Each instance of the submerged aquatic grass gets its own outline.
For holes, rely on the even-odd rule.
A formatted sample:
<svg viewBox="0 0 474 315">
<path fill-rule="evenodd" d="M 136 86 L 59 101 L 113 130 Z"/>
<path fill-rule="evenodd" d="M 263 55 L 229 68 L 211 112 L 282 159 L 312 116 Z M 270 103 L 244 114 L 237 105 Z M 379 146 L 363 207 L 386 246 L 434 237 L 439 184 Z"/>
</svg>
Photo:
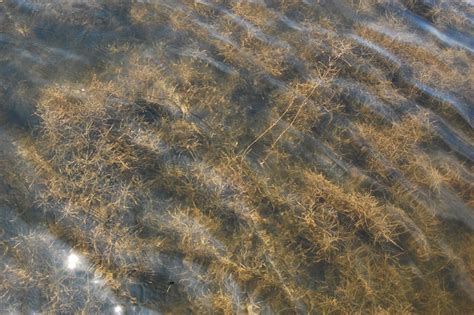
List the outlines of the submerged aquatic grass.
<svg viewBox="0 0 474 315">
<path fill-rule="evenodd" d="M 474 312 L 474 159 L 472 43 L 474 7 L 469 2 L 396 0 L 324 1 L 207 1 L 169 0 L 133 2 L 99 1 L 2 1 L 0 5 L 0 313 L 177 314 L 254 314 L 383 313 L 466 314 Z"/>
</svg>

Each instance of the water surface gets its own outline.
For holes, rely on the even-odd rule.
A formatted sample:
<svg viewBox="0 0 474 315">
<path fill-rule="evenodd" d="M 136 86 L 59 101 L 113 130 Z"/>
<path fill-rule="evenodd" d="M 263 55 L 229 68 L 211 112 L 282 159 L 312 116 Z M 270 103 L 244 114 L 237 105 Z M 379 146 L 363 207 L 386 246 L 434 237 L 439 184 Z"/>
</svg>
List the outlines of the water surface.
<svg viewBox="0 0 474 315">
<path fill-rule="evenodd" d="M 104 1 L 0 0 L 0 289 L 0 314 L 64 313 L 111 314 L 254 314 L 387 313 L 466 314 L 474 312 L 474 112 L 473 95 L 474 9 L 472 1 L 420 0 L 220 1 L 216 0 Z"/>
</svg>

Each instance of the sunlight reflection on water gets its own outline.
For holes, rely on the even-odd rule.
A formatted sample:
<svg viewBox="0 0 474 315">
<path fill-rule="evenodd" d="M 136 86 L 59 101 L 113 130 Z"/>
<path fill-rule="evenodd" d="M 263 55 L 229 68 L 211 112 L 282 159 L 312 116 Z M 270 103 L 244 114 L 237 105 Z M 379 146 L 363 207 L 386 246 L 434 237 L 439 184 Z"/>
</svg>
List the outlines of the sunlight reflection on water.
<svg viewBox="0 0 474 315">
<path fill-rule="evenodd" d="M 123 307 L 120 305 L 116 305 L 114 308 L 114 313 L 117 314 L 123 314 Z"/>
<path fill-rule="evenodd" d="M 78 266 L 80 262 L 80 259 L 76 254 L 72 253 L 67 257 L 67 259 L 66 263 L 67 269 L 71 270 L 75 270 Z"/>
</svg>

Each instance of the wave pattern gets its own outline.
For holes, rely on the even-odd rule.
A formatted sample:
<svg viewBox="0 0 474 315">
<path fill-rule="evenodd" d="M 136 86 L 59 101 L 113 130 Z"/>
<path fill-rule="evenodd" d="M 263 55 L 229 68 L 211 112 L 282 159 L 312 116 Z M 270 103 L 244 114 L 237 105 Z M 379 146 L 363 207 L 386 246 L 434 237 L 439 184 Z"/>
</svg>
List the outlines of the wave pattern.
<svg viewBox="0 0 474 315">
<path fill-rule="evenodd" d="M 0 313 L 44 313 L 177 314 L 196 313 L 301 314 L 334 313 L 474 313 L 474 114 L 473 93 L 474 7 L 470 1 L 357 0 L 283 1 L 156 0 L 131 2 L 89 1 L 4 0 L 0 12 Z"/>
</svg>

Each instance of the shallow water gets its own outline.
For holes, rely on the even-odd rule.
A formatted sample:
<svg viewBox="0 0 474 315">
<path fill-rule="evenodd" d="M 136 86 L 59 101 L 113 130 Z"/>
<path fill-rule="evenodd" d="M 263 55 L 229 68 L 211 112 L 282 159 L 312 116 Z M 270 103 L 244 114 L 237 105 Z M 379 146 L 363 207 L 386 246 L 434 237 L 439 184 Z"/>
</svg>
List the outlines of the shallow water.
<svg viewBox="0 0 474 315">
<path fill-rule="evenodd" d="M 472 1 L 424 0 L 219 1 L 215 0 L 103 1 L 0 0 L 0 310 L 2 314 L 64 313 L 111 314 L 210 314 L 428 313 L 474 313 L 474 109 L 473 97 L 474 7 Z"/>
</svg>

